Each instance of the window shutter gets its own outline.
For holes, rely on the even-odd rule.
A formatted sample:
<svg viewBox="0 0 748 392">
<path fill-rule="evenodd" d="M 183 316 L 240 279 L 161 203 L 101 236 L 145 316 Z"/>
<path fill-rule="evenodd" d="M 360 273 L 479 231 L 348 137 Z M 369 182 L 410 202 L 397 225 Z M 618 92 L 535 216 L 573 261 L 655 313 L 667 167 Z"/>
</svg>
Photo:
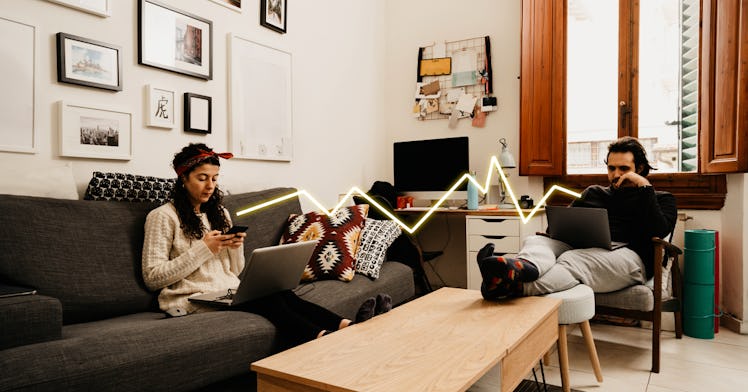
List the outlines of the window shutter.
<svg viewBox="0 0 748 392">
<path fill-rule="evenodd" d="M 748 0 L 705 0 L 702 4 L 702 18 L 701 103 L 701 114 L 700 118 L 701 130 L 699 140 L 701 173 L 731 173 L 748 171 L 748 23 Z"/>
<path fill-rule="evenodd" d="M 522 27 L 520 93 L 520 154 L 519 175 L 562 175 L 564 171 L 565 127 L 565 77 L 566 67 L 565 46 L 566 24 L 566 1 L 522 0 Z"/>
</svg>

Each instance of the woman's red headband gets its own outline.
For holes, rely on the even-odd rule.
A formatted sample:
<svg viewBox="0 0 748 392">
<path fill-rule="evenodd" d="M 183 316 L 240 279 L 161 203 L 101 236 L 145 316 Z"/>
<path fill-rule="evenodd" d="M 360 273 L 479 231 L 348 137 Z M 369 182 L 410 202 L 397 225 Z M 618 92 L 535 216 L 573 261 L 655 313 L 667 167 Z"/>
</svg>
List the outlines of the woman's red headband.
<svg viewBox="0 0 748 392">
<path fill-rule="evenodd" d="M 185 172 L 203 161 L 211 157 L 229 159 L 233 157 L 233 154 L 229 152 L 218 153 L 211 151 L 200 150 L 199 149 L 200 153 L 189 159 L 179 166 L 175 167 L 175 171 L 178 176 L 180 176 Z"/>
</svg>

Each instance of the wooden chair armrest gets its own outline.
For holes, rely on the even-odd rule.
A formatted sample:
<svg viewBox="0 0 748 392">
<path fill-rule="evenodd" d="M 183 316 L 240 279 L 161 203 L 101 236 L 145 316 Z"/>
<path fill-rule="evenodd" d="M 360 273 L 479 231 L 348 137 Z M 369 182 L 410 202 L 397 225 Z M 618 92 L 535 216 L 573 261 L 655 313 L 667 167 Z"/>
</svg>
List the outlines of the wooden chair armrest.
<svg viewBox="0 0 748 392">
<path fill-rule="evenodd" d="M 664 250 L 670 255 L 679 255 L 683 253 L 681 249 L 673 244 L 658 237 L 653 237 L 652 239 L 653 243 L 655 246 L 659 245 L 663 246 Z"/>
</svg>

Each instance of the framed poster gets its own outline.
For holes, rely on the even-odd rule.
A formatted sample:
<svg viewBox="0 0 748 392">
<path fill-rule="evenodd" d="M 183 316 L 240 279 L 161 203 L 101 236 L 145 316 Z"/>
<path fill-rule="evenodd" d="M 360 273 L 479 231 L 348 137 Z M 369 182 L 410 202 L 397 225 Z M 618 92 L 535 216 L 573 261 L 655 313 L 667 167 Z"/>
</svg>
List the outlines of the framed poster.
<svg viewBox="0 0 748 392">
<path fill-rule="evenodd" d="M 230 35 L 229 56 L 229 112 L 230 120 L 229 147 L 237 158 L 264 160 L 291 161 L 293 144 L 292 135 L 293 100 L 292 89 L 292 61 L 290 53 L 272 48 L 235 35 Z"/>
<path fill-rule="evenodd" d="M 207 80 L 212 79 L 212 22 L 201 17 L 177 9 L 155 0 L 140 0 L 139 4 L 138 27 L 139 32 L 138 63 Z"/>
<path fill-rule="evenodd" d="M 7 60 L 0 62 L 0 84 L 4 90 L 0 97 L 0 151 L 27 153 L 36 153 L 37 144 L 34 119 L 35 107 L 35 59 L 36 27 L 0 17 L 0 58 Z"/>
<path fill-rule="evenodd" d="M 242 12 L 242 0 L 210 0 L 225 7 L 237 12 Z"/>
<path fill-rule="evenodd" d="M 90 39 L 59 32 L 57 36 L 57 71 L 58 81 L 61 82 L 117 91 L 122 91 L 122 64 L 121 47 Z"/>
<path fill-rule="evenodd" d="M 260 21 L 261 25 L 280 33 L 286 33 L 287 0 L 260 0 Z"/>
<path fill-rule="evenodd" d="M 70 103 L 65 101 L 58 101 L 59 121 L 60 156 L 124 160 L 130 160 L 132 155 L 132 114 L 115 109 Z"/>
<path fill-rule="evenodd" d="M 146 126 L 165 128 L 173 128 L 175 123 L 175 92 L 170 90 L 157 87 L 150 85 L 146 85 L 146 101 L 147 107 Z"/>
<path fill-rule="evenodd" d="M 107 17 L 111 16 L 110 4 L 109 0 L 48 0 L 48 1 L 66 6 L 96 15 L 103 17 Z"/>
<path fill-rule="evenodd" d="M 184 128 L 185 132 L 190 132 L 203 133 L 207 134 L 212 132 L 212 101 L 211 97 L 190 93 L 184 93 Z"/>
</svg>

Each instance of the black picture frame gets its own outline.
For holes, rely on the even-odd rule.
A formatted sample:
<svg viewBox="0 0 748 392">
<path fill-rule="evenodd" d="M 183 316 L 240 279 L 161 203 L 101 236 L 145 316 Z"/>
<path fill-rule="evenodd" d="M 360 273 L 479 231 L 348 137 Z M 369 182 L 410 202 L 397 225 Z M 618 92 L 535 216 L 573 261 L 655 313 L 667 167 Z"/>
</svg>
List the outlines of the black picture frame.
<svg viewBox="0 0 748 392">
<path fill-rule="evenodd" d="M 122 91 L 123 86 L 122 63 L 122 50 L 120 46 L 114 45 L 91 39 L 61 32 L 57 32 L 56 36 L 57 56 L 57 78 L 58 82 L 73 84 L 115 91 Z"/>
<path fill-rule="evenodd" d="M 287 30 L 287 0 L 260 0 L 260 24 L 265 27 L 282 34 L 285 34 Z"/>
<path fill-rule="evenodd" d="M 211 81 L 213 72 L 213 23 L 209 20 L 173 7 L 156 0 L 140 0 L 138 4 L 138 64 L 145 65 Z"/>
<path fill-rule="evenodd" d="M 212 97 L 192 93 L 184 93 L 184 131 L 187 132 L 206 134 L 212 133 Z"/>
</svg>

